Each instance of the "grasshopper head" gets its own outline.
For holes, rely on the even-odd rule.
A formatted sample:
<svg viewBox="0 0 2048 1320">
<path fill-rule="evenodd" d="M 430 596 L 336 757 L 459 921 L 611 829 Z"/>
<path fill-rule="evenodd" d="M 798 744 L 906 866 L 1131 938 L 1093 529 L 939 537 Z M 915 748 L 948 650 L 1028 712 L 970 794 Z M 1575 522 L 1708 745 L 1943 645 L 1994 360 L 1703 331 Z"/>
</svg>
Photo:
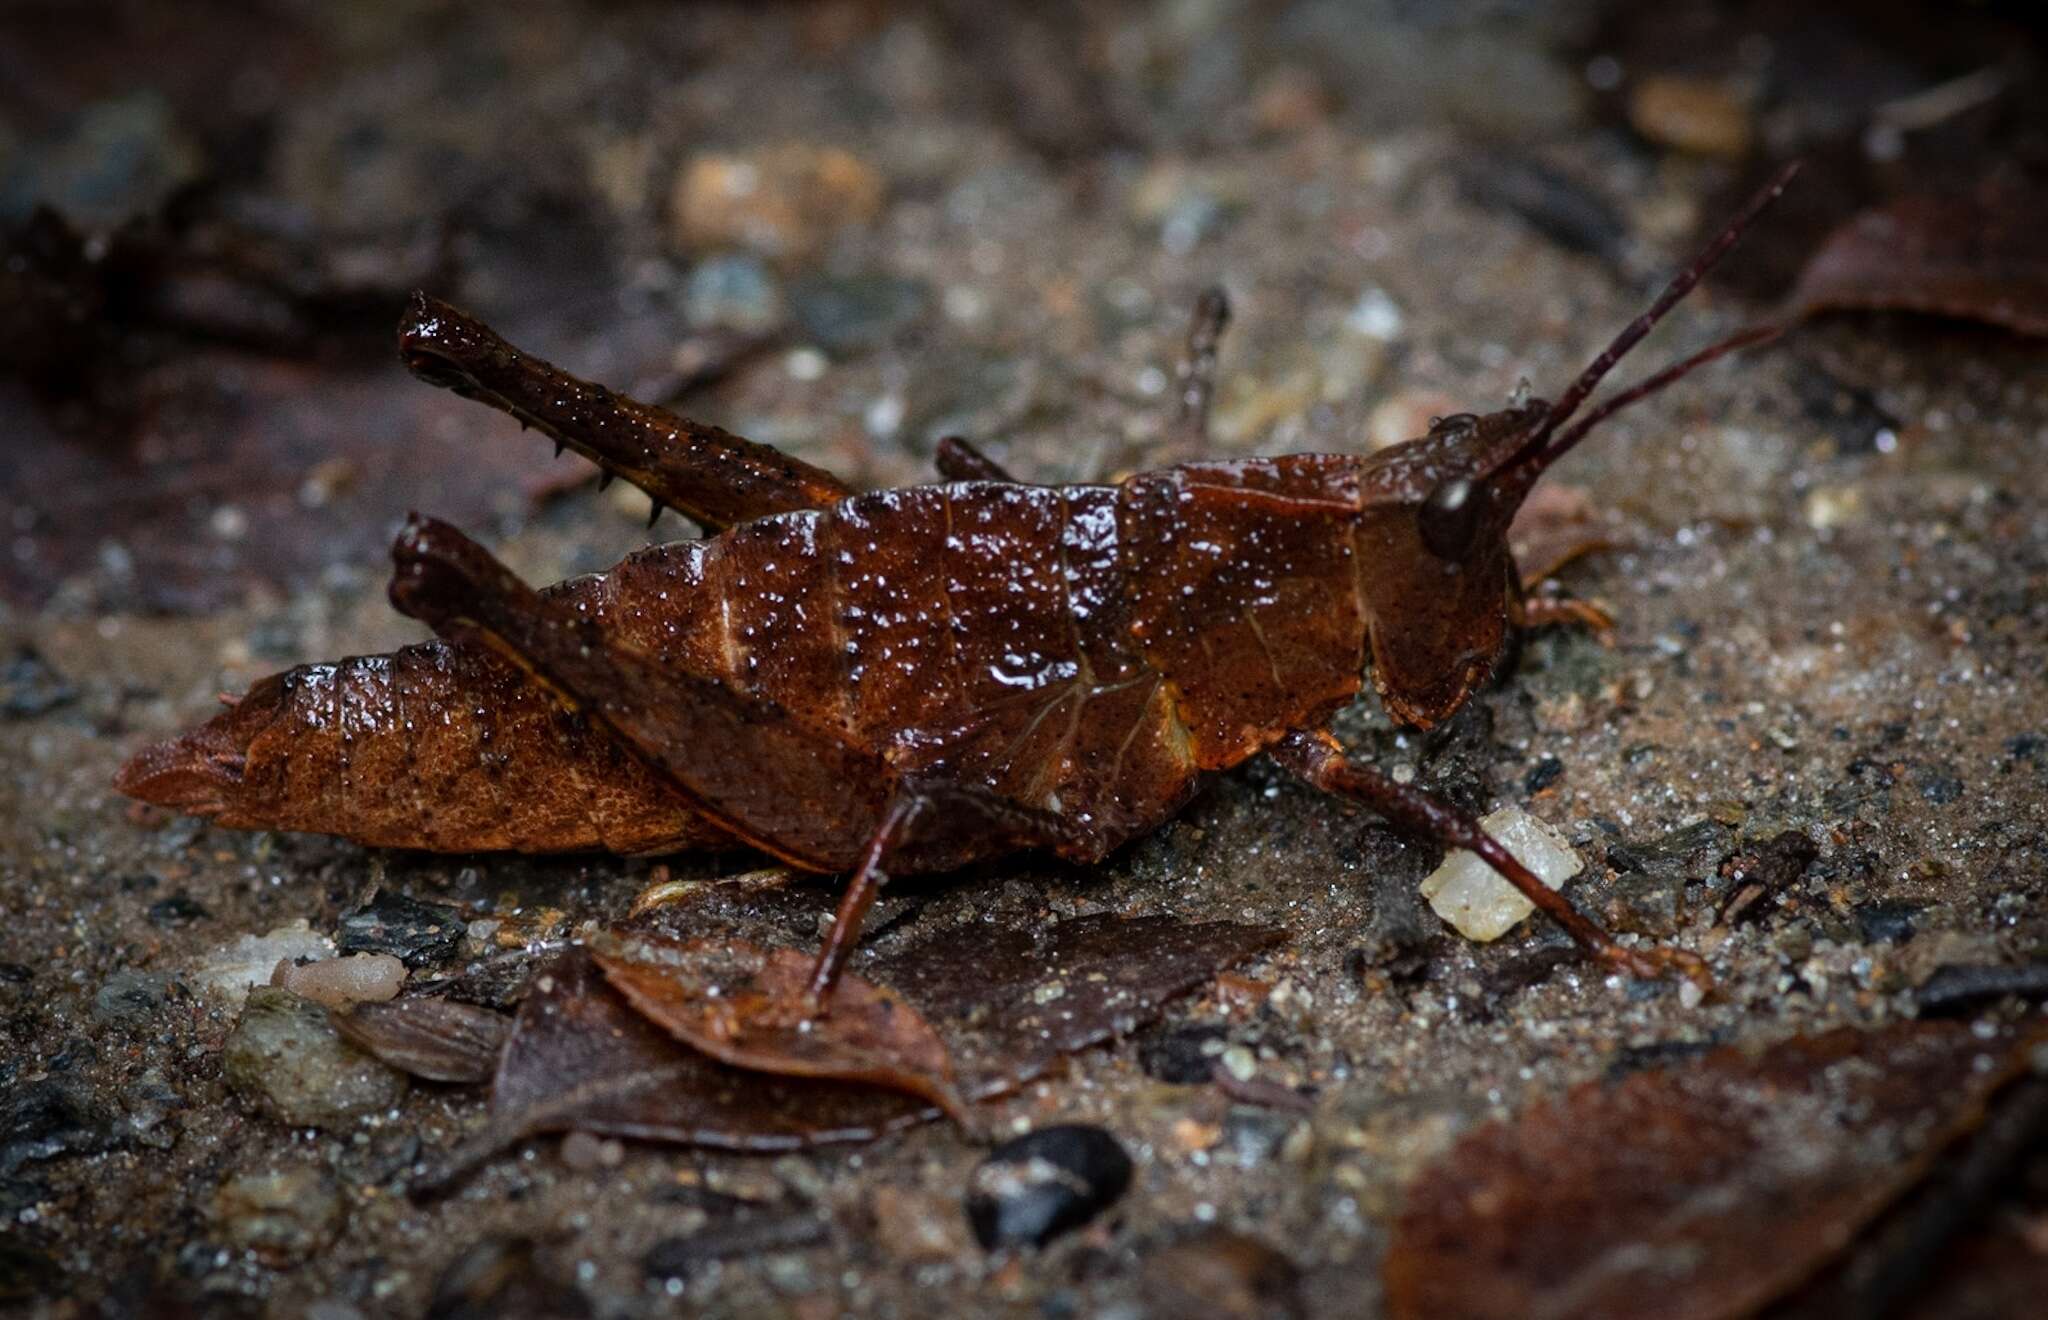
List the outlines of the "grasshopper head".
<svg viewBox="0 0 2048 1320">
<path fill-rule="evenodd" d="M 1454 713 L 1493 669 L 1506 647 L 1508 620 L 1521 588 L 1506 540 L 1515 514 L 1542 474 L 1602 421 L 1716 358 L 1777 336 L 1785 327 L 1774 323 L 1743 329 L 1663 369 L 1578 415 L 1604 376 L 1689 292 L 1790 180 L 1797 164 L 1782 170 L 1579 376 L 1555 403 L 1534 400 L 1484 415 L 1462 414 L 1435 420 L 1427 434 L 1376 454 L 1365 465 L 1358 563 L 1368 622 L 1374 683 L 1393 718 L 1427 728 Z"/>
</svg>

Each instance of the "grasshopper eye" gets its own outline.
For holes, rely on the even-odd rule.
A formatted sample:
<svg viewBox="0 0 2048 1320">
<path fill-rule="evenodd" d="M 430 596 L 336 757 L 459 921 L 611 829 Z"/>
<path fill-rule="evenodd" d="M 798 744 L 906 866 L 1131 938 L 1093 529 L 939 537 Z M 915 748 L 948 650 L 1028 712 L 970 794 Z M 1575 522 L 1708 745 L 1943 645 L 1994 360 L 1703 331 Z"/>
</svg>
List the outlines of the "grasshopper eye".
<svg viewBox="0 0 2048 1320">
<path fill-rule="evenodd" d="M 1443 438 L 1461 438 L 1473 432 L 1477 427 L 1479 420 L 1476 415 L 1468 412 L 1454 414 L 1433 419 L 1430 429 L 1431 436 Z"/>
<path fill-rule="evenodd" d="M 1485 492 L 1483 487 L 1469 478 L 1456 478 L 1439 483 L 1425 500 L 1417 513 L 1419 537 L 1431 554 L 1447 562 L 1462 562 L 1470 549 L 1484 510 Z"/>
</svg>

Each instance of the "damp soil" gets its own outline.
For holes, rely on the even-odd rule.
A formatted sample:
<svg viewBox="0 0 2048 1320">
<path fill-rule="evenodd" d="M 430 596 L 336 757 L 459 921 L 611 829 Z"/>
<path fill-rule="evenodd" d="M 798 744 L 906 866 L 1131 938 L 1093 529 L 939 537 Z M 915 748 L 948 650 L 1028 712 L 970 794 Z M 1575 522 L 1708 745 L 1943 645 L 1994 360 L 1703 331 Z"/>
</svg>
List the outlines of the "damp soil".
<svg viewBox="0 0 2048 1320">
<path fill-rule="evenodd" d="M 1172 459 L 1173 358 L 1196 296 L 1218 282 L 1230 293 L 1212 453 L 1358 450 L 1565 380 L 1633 315 L 1756 166 L 1628 117 L 1611 66 L 1689 58 L 1583 6 L 899 6 L 886 4 L 457 6 L 396 1 L 362 6 L 17 6 L 0 105 L 0 198 L 12 223 L 44 200 L 85 229 L 198 208 L 205 272 L 82 346 L 68 368 L 0 378 L 0 505 L 9 517 L 0 622 L 0 1296 L 35 1315 L 734 1314 L 1169 1314 L 1174 1254 L 1220 1231 L 1259 1247 L 1208 1253 L 1252 1295 L 1307 1315 L 1372 1314 L 1403 1189 L 1463 1131 L 1579 1082 L 1704 1051 L 1910 1017 L 1940 967 L 2038 962 L 2048 948 L 2048 384 L 2040 341 L 1957 321 L 1884 314 L 1821 317 L 1616 419 L 1549 478 L 1611 546 L 1565 569 L 1562 585 L 1616 615 L 1612 646 L 1576 632 L 1533 635 L 1464 714 L 1428 737 L 1393 729 L 1367 700 L 1338 722 L 1354 748 L 1474 807 L 1520 804 L 1561 828 L 1589 866 L 1568 892 L 1613 926 L 1706 956 L 1721 987 L 1707 1002 L 1601 975 L 1534 921 L 1487 947 L 1459 940 L 1414 895 L 1438 856 L 1254 763 L 1216 779 L 1176 821 L 1092 869 L 1026 858 L 896 888 L 874 922 L 873 966 L 962 921 L 1020 928 L 1102 913 L 1277 925 L 1291 937 L 988 1108 L 985 1134 L 929 1122 L 868 1143 L 765 1156 L 550 1135 L 513 1147 L 439 1198 L 408 1196 L 409 1174 L 478 1129 L 481 1091 L 429 1082 L 350 1124 L 288 1127 L 230 1086 L 223 1053 L 241 1010 L 201 983 L 220 950 L 296 922 L 329 937 L 375 892 L 450 906 L 468 922 L 466 997 L 509 1004 L 534 951 L 621 917 L 649 884 L 754 873 L 760 858 L 430 856 L 204 826 L 133 806 L 109 788 L 122 757 L 286 664 L 387 649 L 420 635 L 383 601 L 384 547 L 410 507 L 459 518 L 534 581 L 600 569 L 638 544 L 692 534 L 493 414 L 414 383 L 382 338 L 401 283 L 425 280 L 544 356 L 874 486 L 924 480 L 938 439 L 962 433 L 1028 480 L 1099 480 Z M 1723 15 L 1695 47 L 1776 58 L 1746 109 L 1756 139 L 1832 140 L 1820 106 L 1867 106 L 1970 71 L 1971 30 L 1910 50 L 1850 15 L 1763 42 Z M 1102 1217 L 1040 1250 L 984 1251 L 966 1222 L 968 1178 L 993 1139 L 1056 1123 L 1107 1128 L 1134 1159 L 1130 1188 Z M 1777 291 L 1709 283 L 1638 354 L 1664 361 L 1770 310 Z M 807 946 L 834 895 L 812 883 L 706 899 L 712 917 Z M 1982 1252 L 1972 1271 L 2040 1271 L 2039 1257 Z"/>
</svg>

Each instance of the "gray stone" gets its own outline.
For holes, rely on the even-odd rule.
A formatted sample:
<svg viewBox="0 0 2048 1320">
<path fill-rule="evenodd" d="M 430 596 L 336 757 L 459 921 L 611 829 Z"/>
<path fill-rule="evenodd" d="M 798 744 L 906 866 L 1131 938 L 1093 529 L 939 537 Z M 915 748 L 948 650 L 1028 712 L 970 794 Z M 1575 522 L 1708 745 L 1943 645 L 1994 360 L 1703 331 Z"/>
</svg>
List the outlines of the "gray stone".
<svg viewBox="0 0 2048 1320">
<path fill-rule="evenodd" d="M 165 1002 L 169 979 L 163 974 L 124 969 L 112 974 L 95 994 L 91 1011 L 93 1019 L 101 1025 L 128 1028 L 141 1026 L 153 1018 Z"/>
<path fill-rule="evenodd" d="M 351 1046 L 332 1028 L 323 1007 L 278 988 L 260 987 L 250 990 L 242 1016 L 224 1049 L 224 1072 L 229 1085 L 248 1102 L 273 1119 L 296 1126 L 338 1127 L 395 1105 L 407 1091 L 406 1076 Z"/>
</svg>

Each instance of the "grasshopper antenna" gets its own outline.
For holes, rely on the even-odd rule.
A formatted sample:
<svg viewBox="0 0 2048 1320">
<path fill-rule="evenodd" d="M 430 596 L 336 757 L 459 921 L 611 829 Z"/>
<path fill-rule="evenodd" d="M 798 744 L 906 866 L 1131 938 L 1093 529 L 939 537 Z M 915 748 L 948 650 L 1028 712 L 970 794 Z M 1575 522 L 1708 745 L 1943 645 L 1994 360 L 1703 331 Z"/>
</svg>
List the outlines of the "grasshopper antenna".
<svg viewBox="0 0 2048 1320">
<path fill-rule="evenodd" d="M 1599 424 L 1618 411 L 1664 388 L 1697 368 L 1725 355 L 1775 339 L 1789 327 L 1780 321 L 1753 326 L 1739 331 L 1660 371 L 1603 402 L 1563 431 L 1535 455 L 1546 465 L 1562 455 Z"/>
<path fill-rule="evenodd" d="M 1584 370 L 1555 403 L 1507 467 L 1540 457 L 1548 461 L 1584 435 L 1593 425 L 1623 407 L 1663 388 L 1692 370 L 1727 353 L 1762 342 L 1782 332 L 1783 325 L 1758 326 L 1741 331 L 1660 372 L 1607 403 L 1564 433 L 1553 446 L 1552 437 L 1581 407 L 1610 370 L 1662 320 L 1736 244 L 1760 214 L 1780 196 L 1801 167 L 1796 160 L 1782 168 L 1670 282 L 1649 308 L 1632 322 Z"/>
</svg>

